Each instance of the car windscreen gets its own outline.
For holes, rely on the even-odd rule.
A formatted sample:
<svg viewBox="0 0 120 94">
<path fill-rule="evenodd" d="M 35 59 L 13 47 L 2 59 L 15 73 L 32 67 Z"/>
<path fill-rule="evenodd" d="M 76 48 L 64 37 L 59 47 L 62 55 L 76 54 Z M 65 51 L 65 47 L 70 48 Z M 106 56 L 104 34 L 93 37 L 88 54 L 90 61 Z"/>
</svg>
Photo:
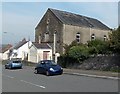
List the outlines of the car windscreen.
<svg viewBox="0 0 120 94">
<path fill-rule="evenodd" d="M 21 63 L 21 61 L 13 61 L 13 63 Z"/>
<path fill-rule="evenodd" d="M 49 60 L 44 62 L 47 64 L 48 65 L 58 65 L 53 61 Z"/>
</svg>

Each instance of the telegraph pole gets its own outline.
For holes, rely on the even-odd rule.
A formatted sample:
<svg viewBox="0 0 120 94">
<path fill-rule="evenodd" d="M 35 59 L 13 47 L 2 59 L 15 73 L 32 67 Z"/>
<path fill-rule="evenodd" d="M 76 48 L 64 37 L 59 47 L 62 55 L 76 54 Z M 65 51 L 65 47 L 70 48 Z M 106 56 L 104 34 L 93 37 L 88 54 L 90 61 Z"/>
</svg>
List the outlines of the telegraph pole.
<svg viewBox="0 0 120 94">
<path fill-rule="evenodd" d="M 56 29 L 54 33 L 54 37 L 53 48 L 53 53 L 55 56 L 56 50 Z"/>
</svg>

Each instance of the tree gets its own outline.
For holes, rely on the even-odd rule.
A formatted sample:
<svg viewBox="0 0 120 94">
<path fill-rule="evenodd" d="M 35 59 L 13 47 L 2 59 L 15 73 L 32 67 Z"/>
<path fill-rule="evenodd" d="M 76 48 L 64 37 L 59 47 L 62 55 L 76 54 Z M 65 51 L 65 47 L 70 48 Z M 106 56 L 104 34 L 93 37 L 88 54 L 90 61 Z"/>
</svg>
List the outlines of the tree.
<svg viewBox="0 0 120 94">
<path fill-rule="evenodd" d="M 108 41 L 104 41 L 97 39 L 95 40 L 89 41 L 88 44 L 90 54 L 107 54 L 109 51 L 109 42 Z"/>
<path fill-rule="evenodd" d="M 64 49 L 65 47 L 65 54 L 67 55 L 69 50 L 70 50 L 71 47 L 76 46 L 88 46 L 85 44 L 79 43 L 78 44 L 76 40 L 74 41 L 69 45 L 65 44 Z"/>
<path fill-rule="evenodd" d="M 72 57 L 78 61 L 78 62 L 83 61 L 89 57 L 89 48 L 88 50 L 87 46 L 86 46 L 80 45 L 82 46 L 75 46 L 71 47 L 68 53 L 69 57 Z"/>
<path fill-rule="evenodd" d="M 120 25 L 117 29 L 112 32 L 110 39 L 110 46 L 112 49 L 114 53 L 120 53 Z"/>
</svg>

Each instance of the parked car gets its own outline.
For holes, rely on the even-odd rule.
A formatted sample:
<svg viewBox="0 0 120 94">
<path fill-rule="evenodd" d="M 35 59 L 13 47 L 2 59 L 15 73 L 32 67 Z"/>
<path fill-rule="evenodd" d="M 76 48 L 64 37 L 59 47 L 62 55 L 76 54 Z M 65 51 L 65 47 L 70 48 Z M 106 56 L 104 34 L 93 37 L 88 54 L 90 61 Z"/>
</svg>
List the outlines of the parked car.
<svg viewBox="0 0 120 94">
<path fill-rule="evenodd" d="M 36 73 L 46 74 L 47 76 L 52 75 L 60 75 L 64 72 L 63 71 L 62 67 L 57 64 L 52 60 L 43 60 L 39 62 L 35 68 L 35 73 L 38 74 Z"/>
<path fill-rule="evenodd" d="M 20 68 L 22 69 L 22 62 L 19 60 L 10 60 L 10 62 L 9 60 L 7 64 L 5 64 L 5 69 Z"/>
</svg>

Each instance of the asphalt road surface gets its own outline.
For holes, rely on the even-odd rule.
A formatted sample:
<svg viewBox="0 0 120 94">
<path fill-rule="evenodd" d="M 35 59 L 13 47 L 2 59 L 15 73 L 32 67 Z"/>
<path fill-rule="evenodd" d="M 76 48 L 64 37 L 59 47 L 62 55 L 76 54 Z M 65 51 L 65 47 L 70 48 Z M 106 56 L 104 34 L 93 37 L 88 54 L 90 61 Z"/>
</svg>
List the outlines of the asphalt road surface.
<svg viewBox="0 0 120 94">
<path fill-rule="evenodd" d="M 13 69 L 15 70 L 4 69 L 4 67 L 3 65 L 2 72 L 2 92 L 118 92 L 118 80 L 107 79 L 97 78 L 81 76 L 65 74 L 53 76 L 47 76 L 39 74 L 34 74 L 34 67 L 24 66 L 23 65 L 23 69 Z"/>
</svg>

